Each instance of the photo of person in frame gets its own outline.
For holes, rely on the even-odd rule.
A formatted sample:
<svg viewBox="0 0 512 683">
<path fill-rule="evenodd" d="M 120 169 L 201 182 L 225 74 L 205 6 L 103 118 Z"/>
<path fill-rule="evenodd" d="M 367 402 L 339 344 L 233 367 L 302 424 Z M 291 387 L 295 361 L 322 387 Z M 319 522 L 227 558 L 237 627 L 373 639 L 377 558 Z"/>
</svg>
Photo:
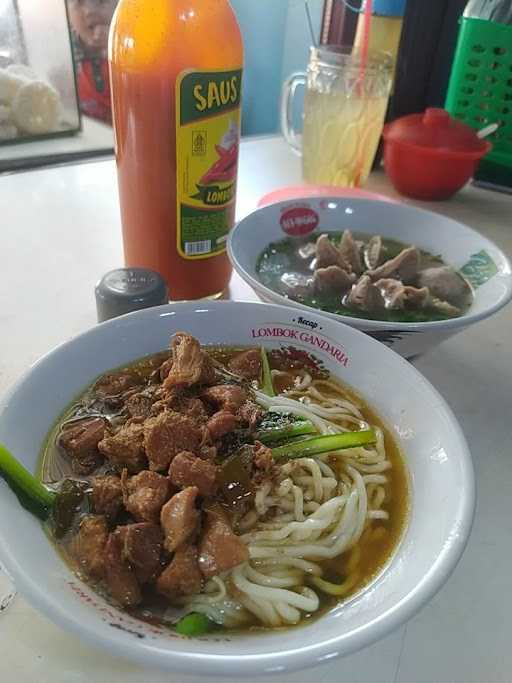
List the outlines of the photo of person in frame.
<svg viewBox="0 0 512 683">
<path fill-rule="evenodd" d="M 67 0 L 68 11 L 73 38 L 73 45 L 77 74 L 77 80 L 80 108 L 85 115 L 111 124 L 112 120 L 107 51 L 108 47 L 108 36 L 111 20 L 117 4 L 117 0 Z"/>
</svg>

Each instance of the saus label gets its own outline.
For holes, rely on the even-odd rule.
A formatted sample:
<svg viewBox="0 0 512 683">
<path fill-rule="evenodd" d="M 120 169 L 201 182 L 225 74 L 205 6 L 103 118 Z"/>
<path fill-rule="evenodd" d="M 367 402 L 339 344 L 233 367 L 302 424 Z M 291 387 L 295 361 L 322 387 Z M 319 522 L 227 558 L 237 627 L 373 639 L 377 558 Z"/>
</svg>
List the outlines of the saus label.
<svg viewBox="0 0 512 683">
<path fill-rule="evenodd" d="M 181 73 L 176 82 L 176 156 L 177 178 L 177 250 L 184 259 L 203 259 L 225 252 L 227 235 L 234 222 L 236 184 L 240 131 L 240 104 L 242 69 L 228 71 L 186 71 Z"/>
</svg>

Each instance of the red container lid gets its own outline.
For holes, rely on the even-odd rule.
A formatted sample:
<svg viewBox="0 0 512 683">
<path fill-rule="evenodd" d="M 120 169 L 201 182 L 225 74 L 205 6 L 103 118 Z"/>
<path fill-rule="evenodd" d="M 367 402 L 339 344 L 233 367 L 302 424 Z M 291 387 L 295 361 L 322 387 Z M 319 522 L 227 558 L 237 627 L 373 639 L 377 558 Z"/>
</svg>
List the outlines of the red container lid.
<svg viewBox="0 0 512 683">
<path fill-rule="evenodd" d="M 385 126 L 383 135 L 386 142 L 396 142 L 416 148 L 420 148 L 424 151 L 429 150 L 436 155 L 461 156 L 479 158 L 491 147 L 488 142 L 479 138 L 474 129 L 460 121 L 451 117 L 449 113 L 443 109 L 437 108 L 428 108 L 424 113 L 408 115 L 398 119 Z"/>
</svg>

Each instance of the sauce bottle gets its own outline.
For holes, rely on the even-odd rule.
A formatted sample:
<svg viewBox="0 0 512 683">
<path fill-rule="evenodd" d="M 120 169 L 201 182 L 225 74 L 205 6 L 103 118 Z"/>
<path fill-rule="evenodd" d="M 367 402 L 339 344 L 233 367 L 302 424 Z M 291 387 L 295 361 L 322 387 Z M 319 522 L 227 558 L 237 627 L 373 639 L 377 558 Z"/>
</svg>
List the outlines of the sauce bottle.
<svg viewBox="0 0 512 683">
<path fill-rule="evenodd" d="M 226 236 L 234 221 L 237 167 L 240 130 L 240 102 L 243 50 L 239 27 L 228 0 L 120 0 L 112 25 L 109 49 L 116 151 L 125 261 L 127 266 L 149 268 L 160 273 L 168 283 L 171 299 L 180 300 L 219 296 L 227 285 L 231 270 L 225 251 Z"/>
</svg>

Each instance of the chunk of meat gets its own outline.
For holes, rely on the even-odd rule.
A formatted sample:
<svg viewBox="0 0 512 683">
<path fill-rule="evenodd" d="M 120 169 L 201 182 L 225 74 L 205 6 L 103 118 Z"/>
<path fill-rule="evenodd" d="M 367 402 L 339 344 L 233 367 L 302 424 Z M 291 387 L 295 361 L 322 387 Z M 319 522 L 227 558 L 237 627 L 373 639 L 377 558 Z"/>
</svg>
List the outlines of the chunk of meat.
<svg viewBox="0 0 512 683">
<path fill-rule="evenodd" d="M 97 514 L 102 514 L 110 520 L 114 520 L 120 512 L 123 505 L 123 494 L 121 480 L 118 476 L 112 475 L 106 475 L 104 476 L 98 476 L 93 479 L 91 497 L 93 510 Z"/>
<path fill-rule="evenodd" d="M 169 410 L 168 400 L 161 399 L 156 401 L 152 404 L 150 413 L 150 417 L 156 416 L 165 411 Z"/>
<path fill-rule="evenodd" d="M 279 474 L 279 469 L 275 464 L 271 449 L 258 441 L 254 442 L 252 462 L 253 468 L 251 477 L 252 487 L 258 487 L 265 481 L 275 478 Z"/>
<path fill-rule="evenodd" d="M 197 454 L 201 459 L 209 461 L 214 462 L 217 456 L 217 448 L 214 446 L 205 444 L 198 450 Z"/>
<path fill-rule="evenodd" d="M 260 442 L 256 440 L 253 451 L 253 463 L 255 468 L 266 472 L 270 471 L 274 465 L 274 460 L 271 449 Z"/>
<path fill-rule="evenodd" d="M 314 275 L 314 283 L 315 291 L 321 293 L 325 292 L 338 293 L 342 294 L 348 290 L 355 281 L 355 275 L 349 274 L 338 266 L 333 265 L 323 268 L 316 268 Z"/>
<path fill-rule="evenodd" d="M 165 411 L 154 417 L 147 419 L 144 425 L 144 445 L 150 469 L 154 471 L 167 471 L 172 460 L 176 454 L 184 450 L 195 452 L 201 445 L 207 436 L 206 430 L 190 417 L 173 411 Z"/>
<path fill-rule="evenodd" d="M 264 414 L 264 412 L 257 404 L 252 401 L 248 400 L 243 403 L 238 412 L 238 416 L 243 422 L 247 423 L 250 429 L 253 430 L 257 425 L 262 418 Z"/>
<path fill-rule="evenodd" d="M 353 273 L 358 277 L 363 271 L 363 266 L 361 261 L 360 248 L 358 244 L 354 239 L 350 230 L 344 230 L 338 249 L 344 261 L 350 265 Z"/>
<path fill-rule="evenodd" d="M 144 470 L 135 476 L 128 478 L 126 470 L 124 470 L 122 480 L 124 504 L 126 508 L 138 522 L 146 522 L 159 523 L 160 515 L 163 506 L 171 496 L 170 482 L 168 478 L 151 471 Z"/>
<path fill-rule="evenodd" d="M 254 348 L 256 349 L 250 349 L 237 354 L 231 358 L 228 365 L 230 370 L 234 373 L 248 380 L 256 380 L 260 378 L 262 369 L 262 361 L 260 349 Z"/>
<path fill-rule="evenodd" d="M 374 235 L 366 244 L 364 248 L 364 261 L 367 269 L 371 270 L 377 268 L 382 262 L 384 255 L 382 239 L 381 235 Z"/>
<path fill-rule="evenodd" d="M 144 428 L 142 424 L 132 423 L 123 425 L 115 434 L 105 436 L 102 441 L 98 444 L 99 451 L 108 458 L 113 465 L 118 468 L 127 468 L 130 473 L 135 473 L 143 469 L 147 466 L 147 462 L 144 450 Z"/>
<path fill-rule="evenodd" d="M 395 257 L 385 262 L 380 266 L 367 272 L 373 282 L 383 278 L 389 278 L 401 280 L 405 284 L 412 284 L 417 276 L 420 263 L 420 254 L 418 250 L 414 245 L 404 249 Z"/>
<path fill-rule="evenodd" d="M 418 278 L 418 284 L 422 287 L 428 287 L 431 295 L 443 301 L 447 301 L 453 305 L 458 307 L 462 306 L 471 290 L 469 285 L 463 277 L 450 266 L 441 266 L 439 267 L 433 267 L 420 271 Z"/>
<path fill-rule="evenodd" d="M 198 554 L 196 546 L 191 544 L 182 546 L 177 549 L 171 562 L 162 573 L 155 584 L 158 592 L 166 597 L 171 601 L 180 596 L 194 594 L 200 592 L 202 585 L 202 576 L 198 566 Z"/>
<path fill-rule="evenodd" d="M 216 510 L 207 510 L 206 515 L 206 520 L 199 547 L 199 568 L 204 577 L 208 578 L 217 575 L 234 567 L 249 559 L 249 551 L 247 546 L 238 536 L 234 534 L 225 516 Z"/>
<path fill-rule="evenodd" d="M 374 284 L 380 291 L 384 298 L 386 308 L 391 309 L 404 309 L 402 308 L 417 309 L 424 308 L 429 298 L 429 292 L 428 288 L 424 287 L 420 289 L 407 285 L 403 285 L 400 281 L 388 278 L 379 280 Z"/>
<path fill-rule="evenodd" d="M 59 442 L 62 448 L 71 456 L 88 452 L 96 448 L 103 437 L 105 429 L 105 420 L 99 417 L 72 422 L 65 427 L 60 436 Z"/>
<path fill-rule="evenodd" d="M 103 457 L 98 451 L 90 452 L 90 453 L 79 455 L 74 458 L 71 462 L 72 469 L 74 473 L 80 476 L 88 475 L 92 473 L 100 467 L 104 461 Z"/>
<path fill-rule="evenodd" d="M 189 387 L 196 384 L 208 384 L 214 381 L 215 373 L 212 361 L 209 355 L 201 349 L 199 341 L 190 335 L 183 332 L 177 332 L 171 344 L 172 356 L 172 365 L 168 374 L 163 383 L 164 388 L 169 389 L 176 387 Z"/>
<path fill-rule="evenodd" d="M 154 395 L 145 391 L 143 392 L 137 392 L 132 395 L 126 400 L 125 405 L 127 411 L 131 417 L 139 417 L 146 418 L 150 416 L 152 411 L 152 407 L 155 399 Z"/>
<path fill-rule="evenodd" d="M 232 413 L 226 410 L 222 410 L 215 413 L 208 421 L 206 427 L 212 441 L 216 441 L 234 430 L 238 425 L 238 417 Z"/>
<path fill-rule="evenodd" d="M 415 309 L 424 308 L 427 304 L 429 297 L 429 291 L 427 287 L 418 288 L 410 286 L 404 286 L 406 302 L 405 303 L 406 307 Z"/>
<path fill-rule="evenodd" d="M 173 363 L 173 358 L 171 357 L 169 358 L 163 362 L 159 369 L 159 376 L 161 381 L 164 381 L 167 377 L 172 367 Z"/>
<path fill-rule="evenodd" d="M 207 421 L 208 417 L 208 413 L 202 401 L 198 398 L 185 397 L 178 394 L 172 394 L 167 400 L 167 408 L 175 412 L 177 412 L 187 416 L 201 424 Z"/>
<path fill-rule="evenodd" d="M 84 573 L 95 579 L 100 579 L 104 576 L 105 568 L 105 549 L 109 533 L 105 517 L 90 515 L 82 519 L 77 536 L 73 539 L 72 551 Z"/>
<path fill-rule="evenodd" d="M 162 508 L 160 517 L 161 525 L 164 531 L 165 540 L 164 545 L 167 551 L 172 552 L 180 545 L 190 538 L 197 528 L 199 521 L 199 512 L 195 506 L 196 499 L 199 493 L 199 489 L 195 486 L 189 486 L 182 491 L 174 495 Z"/>
<path fill-rule="evenodd" d="M 94 385 L 93 390 L 96 395 L 101 398 L 113 396 L 116 396 L 140 384 L 141 380 L 137 375 L 130 373 L 124 373 L 108 373 L 99 378 Z"/>
<path fill-rule="evenodd" d="M 336 246 L 332 243 L 327 234 L 321 234 L 316 241 L 316 268 L 326 268 L 330 266 L 338 266 L 343 270 L 349 272 L 351 268 L 349 264 L 345 260 Z"/>
<path fill-rule="evenodd" d="M 216 408 L 224 410 L 236 414 L 247 398 L 247 392 L 240 386 L 233 384 L 225 384 L 210 387 L 202 392 L 201 396 Z"/>
<path fill-rule="evenodd" d="M 444 315 L 452 317 L 456 317 L 461 315 L 462 313 L 461 309 L 460 309 L 446 301 L 443 301 L 432 296 L 427 304 L 436 311 Z"/>
<path fill-rule="evenodd" d="M 191 486 L 196 486 L 201 496 L 211 496 L 215 494 L 217 487 L 216 481 L 218 468 L 213 462 L 200 458 L 189 452 L 183 451 L 174 458 L 170 466 L 169 475 L 172 484 L 180 488 L 185 488 Z"/>
<path fill-rule="evenodd" d="M 190 417 L 200 423 L 203 423 L 208 417 L 208 413 L 202 401 L 198 398 L 190 398 L 182 404 L 178 412 L 180 412 Z"/>
<path fill-rule="evenodd" d="M 142 598 L 138 581 L 134 570 L 124 555 L 124 539 L 125 533 L 122 527 L 118 527 L 118 529 L 109 535 L 105 548 L 105 579 L 109 589 L 110 595 L 123 606 L 134 606 L 140 603 Z"/>
<path fill-rule="evenodd" d="M 405 296 L 404 293 L 404 286 L 399 280 L 395 280 L 392 278 L 388 277 L 386 278 L 382 278 L 375 283 L 376 288 L 377 286 L 384 299 L 386 308 L 403 308 Z"/>
<path fill-rule="evenodd" d="M 105 420 L 102 418 L 91 418 L 72 423 L 66 426 L 62 431 L 59 437 L 59 445 L 71 460 L 73 471 L 78 474 L 88 474 L 95 470 L 104 459 L 98 450 L 98 444 L 103 439 L 105 431 Z"/>
<path fill-rule="evenodd" d="M 385 302 L 379 289 L 373 284 L 368 276 L 364 274 L 353 287 L 346 300 L 346 304 L 361 309 L 370 313 L 377 313 L 384 310 Z"/>
<path fill-rule="evenodd" d="M 143 584 L 151 582 L 158 576 L 162 567 L 161 562 L 161 556 L 163 545 L 163 534 L 159 525 L 143 522 L 117 527 L 123 539 L 122 557 L 132 568 L 139 583 Z"/>
</svg>

